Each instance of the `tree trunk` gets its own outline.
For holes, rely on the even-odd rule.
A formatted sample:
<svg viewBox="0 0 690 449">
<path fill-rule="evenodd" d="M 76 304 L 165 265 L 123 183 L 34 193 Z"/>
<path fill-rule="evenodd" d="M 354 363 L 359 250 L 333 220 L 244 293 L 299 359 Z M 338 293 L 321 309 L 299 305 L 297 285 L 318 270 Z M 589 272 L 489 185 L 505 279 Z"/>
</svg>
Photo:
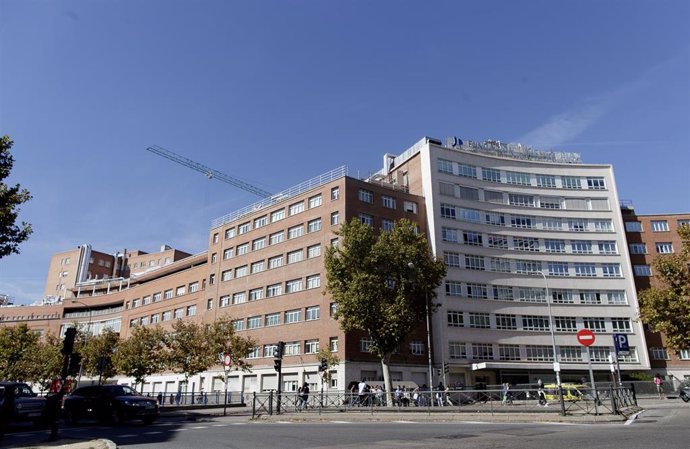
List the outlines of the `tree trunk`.
<svg viewBox="0 0 690 449">
<path fill-rule="evenodd" d="M 393 407 L 392 383 L 391 382 L 389 368 L 388 362 L 389 364 L 391 354 L 387 354 L 381 358 L 382 370 L 384 379 L 384 383 L 386 402 L 387 407 Z"/>
</svg>

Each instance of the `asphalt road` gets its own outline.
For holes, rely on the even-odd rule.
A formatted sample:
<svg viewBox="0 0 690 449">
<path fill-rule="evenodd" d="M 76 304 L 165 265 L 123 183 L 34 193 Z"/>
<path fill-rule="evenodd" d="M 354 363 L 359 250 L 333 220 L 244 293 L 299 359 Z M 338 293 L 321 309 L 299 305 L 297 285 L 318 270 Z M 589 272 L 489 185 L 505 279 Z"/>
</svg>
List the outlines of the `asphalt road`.
<svg viewBox="0 0 690 449">
<path fill-rule="evenodd" d="M 190 422 L 180 419 L 163 419 L 149 426 L 135 424 L 119 427 L 92 425 L 61 429 L 61 444 L 92 438 L 107 438 L 115 442 L 120 448 L 137 449 L 164 447 L 168 449 L 201 448 L 205 449 L 226 448 L 248 449 L 257 448 L 283 449 L 354 448 L 380 449 L 387 448 L 423 448 L 438 449 L 455 448 L 492 449 L 511 448 L 550 449 L 556 448 L 579 449 L 685 449 L 690 448 L 690 406 L 677 400 L 651 406 L 631 424 L 484 423 L 461 421 L 450 423 L 421 423 L 409 421 L 367 422 L 334 421 L 316 422 L 251 422 L 244 416 L 216 417 Z M 46 432 L 12 432 L 0 443 L 2 447 L 24 447 L 37 444 Z"/>
</svg>

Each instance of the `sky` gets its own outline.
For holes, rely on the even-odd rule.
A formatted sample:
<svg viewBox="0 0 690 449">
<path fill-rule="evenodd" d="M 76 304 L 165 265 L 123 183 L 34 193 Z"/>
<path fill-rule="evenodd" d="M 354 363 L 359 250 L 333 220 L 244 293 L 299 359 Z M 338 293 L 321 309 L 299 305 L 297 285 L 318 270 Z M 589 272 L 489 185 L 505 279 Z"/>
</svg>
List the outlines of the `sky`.
<svg viewBox="0 0 690 449">
<path fill-rule="evenodd" d="M 640 214 L 690 212 L 690 2 L 686 0 L 563 0 L 349 1 L 73 0 L 0 0 L 0 132 L 14 139 L 15 166 L 8 181 L 29 189 L 34 198 L 22 207 L 19 219 L 31 223 L 35 232 L 20 248 L 21 254 L 0 258 L 0 291 L 22 305 L 42 298 L 50 256 L 86 243 L 105 253 L 136 249 L 155 253 L 163 243 L 195 254 L 207 248 L 211 220 L 256 201 L 260 198 L 146 151 L 146 147 L 156 144 L 267 191 L 277 192 L 345 164 L 351 176 L 365 176 L 382 168 L 384 153 L 399 154 L 425 136 L 517 142 L 539 149 L 580 152 L 585 163 L 613 164 L 620 199 L 631 200 Z"/>
</svg>

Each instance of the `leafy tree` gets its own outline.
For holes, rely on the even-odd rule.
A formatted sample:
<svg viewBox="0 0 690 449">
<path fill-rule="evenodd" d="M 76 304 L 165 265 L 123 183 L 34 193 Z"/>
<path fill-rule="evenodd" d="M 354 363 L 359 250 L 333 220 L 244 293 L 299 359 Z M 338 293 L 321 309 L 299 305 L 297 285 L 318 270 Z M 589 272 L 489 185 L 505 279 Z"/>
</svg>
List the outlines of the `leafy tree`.
<svg viewBox="0 0 690 449">
<path fill-rule="evenodd" d="M 134 378 L 136 383 L 141 383 L 143 389 L 145 378 L 153 374 L 161 371 L 165 368 L 166 354 L 166 334 L 160 326 L 156 325 L 155 327 L 147 326 L 138 326 L 134 328 L 130 336 L 119 344 L 113 360 L 115 368 L 118 372 Z"/>
<path fill-rule="evenodd" d="M 39 334 L 29 328 L 26 323 L 21 323 L 15 326 L 6 326 L 0 327 L 0 379 L 18 381 L 22 381 L 27 380 L 27 376 L 34 371 L 32 367 L 36 362 L 39 344 Z"/>
<path fill-rule="evenodd" d="M 389 372 L 390 357 L 415 327 L 426 319 L 428 306 L 431 312 L 436 308 L 431 301 L 446 272 L 445 265 L 433 257 L 425 237 L 417 232 L 414 224 L 407 220 L 398 221 L 392 230 L 382 232 L 377 236 L 371 227 L 354 218 L 350 223 L 345 223 L 337 233 L 341 239 L 338 246 L 328 248 L 325 259 L 328 280 L 326 288 L 337 304 L 336 318 L 345 332 L 356 331 L 365 331 L 372 341 L 370 349 L 381 361 L 388 402 L 392 404 L 390 394 L 392 390 Z"/>
<path fill-rule="evenodd" d="M 108 329 L 98 335 L 94 336 L 90 336 L 84 340 L 79 351 L 82 356 L 83 373 L 89 376 L 94 377 L 98 376 L 103 380 L 113 377 L 117 374 L 116 368 L 112 361 L 120 342 L 119 334 L 110 329 Z M 107 361 L 103 366 L 103 370 L 99 370 L 99 362 L 102 358 Z"/>
<path fill-rule="evenodd" d="M 321 361 L 325 361 L 327 369 L 322 375 L 321 380 L 322 384 L 329 385 L 332 378 L 332 373 L 330 368 L 337 366 L 340 362 L 339 357 L 331 352 L 330 348 L 321 348 L 316 354 L 317 360 Z"/>
<path fill-rule="evenodd" d="M 0 259 L 12 253 L 19 253 L 18 245 L 27 240 L 32 232 L 31 224 L 23 222 L 19 227 L 16 223 L 20 209 L 19 206 L 32 198 L 27 189 L 21 189 L 19 184 L 12 186 L 7 185 L 4 181 L 9 175 L 13 167 L 14 159 L 10 152 L 14 142 L 6 134 L 0 140 Z"/>
<path fill-rule="evenodd" d="M 248 337 L 242 337 L 237 334 L 229 316 L 223 316 L 215 321 L 212 326 L 212 337 L 211 344 L 213 348 L 212 350 L 216 355 L 228 353 L 232 355 L 233 364 L 237 369 L 246 370 L 252 367 L 245 360 L 251 349 L 255 346 L 256 342 L 252 339 Z"/>
<path fill-rule="evenodd" d="M 644 290 L 639 294 L 640 308 L 640 318 L 655 332 L 660 332 L 666 335 L 666 343 L 669 348 L 677 352 L 681 350 L 690 348 L 690 225 L 682 225 L 678 231 L 683 243 L 682 251 L 678 254 L 661 255 L 654 260 L 653 267 L 656 276 L 663 285 Z"/>
<path fill-rule="evenodd" d="M 49 387 L 52 380 L 61 374 L 63 363 L 63 356 L 61 353 L 62 343 L 62 339 L 52 334 L 47 334 L 44 340 L 38 342 L 35 360 L 28 378 L 31 381 L 40 384 L 44 390 Z"/>
</svg>

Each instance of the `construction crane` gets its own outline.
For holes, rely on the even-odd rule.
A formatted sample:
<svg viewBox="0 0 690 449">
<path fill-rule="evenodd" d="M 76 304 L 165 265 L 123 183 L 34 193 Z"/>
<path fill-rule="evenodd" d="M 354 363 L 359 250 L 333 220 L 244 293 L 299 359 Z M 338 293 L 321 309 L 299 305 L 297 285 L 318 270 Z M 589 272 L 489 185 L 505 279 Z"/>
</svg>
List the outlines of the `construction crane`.
<svg viewBox="0 0 690 449">
<path fill-rule="evenodd" d="M 272 196 L 272 193 L 264 190 L 240 180 L 189 159 L 157 145 L 146 147 L 146 150 L 175 162 L 193 169 L 205 175 L 210 179 L 214 178 L 254 194 L 260 197 L 264 198 Z"/>
</svg>

